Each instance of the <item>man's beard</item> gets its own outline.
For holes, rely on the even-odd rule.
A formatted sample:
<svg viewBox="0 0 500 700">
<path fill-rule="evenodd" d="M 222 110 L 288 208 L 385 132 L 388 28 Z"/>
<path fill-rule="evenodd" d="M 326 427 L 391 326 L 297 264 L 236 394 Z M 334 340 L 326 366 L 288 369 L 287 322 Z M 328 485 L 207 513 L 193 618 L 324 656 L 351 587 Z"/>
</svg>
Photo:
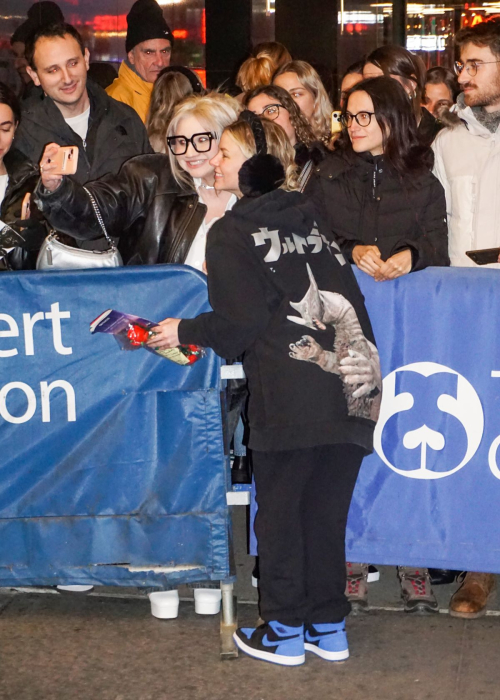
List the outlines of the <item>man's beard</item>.
<svg viewBox="0 0 500 700">
<path fill-rule="evenodd" d="M 496 81 L 482 90 L 478 89 L 476 84 L 474 83 L 473 79 L 462 86 L 464 88 L 469 86 L 477 89 L 476 93 L 464 93 L 464 101 L 467 106 L 472 107 L 477 106 L 486 107 L 494 104 L 500 102 L 500 77 Z"/>
</svg>

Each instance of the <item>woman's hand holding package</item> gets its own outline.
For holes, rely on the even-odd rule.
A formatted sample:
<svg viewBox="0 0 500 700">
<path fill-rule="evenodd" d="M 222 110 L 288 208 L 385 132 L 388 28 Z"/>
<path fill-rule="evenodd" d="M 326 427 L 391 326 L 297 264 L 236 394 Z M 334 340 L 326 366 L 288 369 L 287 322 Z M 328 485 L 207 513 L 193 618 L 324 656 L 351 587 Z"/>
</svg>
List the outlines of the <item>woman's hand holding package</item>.
<svg viewBox="0 0 500 700">
<path fill-rule="evenodd" d="M 147 345 L 153 348 L 161 348 L 159 349 L 177 347 L 180 343 L 178 335 L 178 329 L 181 319 L 168 318 L 160 322 L 160 324 L 152 329 L 154 335 L 149 338 Z"/>
<path fill-rule="evenodd" d="M 381 253 L 378 247 L 373 245 L 357 245 L 353 247 L 352 255 L 353 261 L 359 269 L 373 277 L 375 276 L 383 262 L 381 259 Z"/>
<path fill-rule="evenodd" d="M 42 183 L 46 190 L 53 192 L 58 188 L 63 179 L 63 175 L 56 175 L 53 173 L 57 170 L 57 166 L 54 160 L 60 148 L 59 144 L 49 143 L 45 148 L 39 165 Z"/>
</svg>

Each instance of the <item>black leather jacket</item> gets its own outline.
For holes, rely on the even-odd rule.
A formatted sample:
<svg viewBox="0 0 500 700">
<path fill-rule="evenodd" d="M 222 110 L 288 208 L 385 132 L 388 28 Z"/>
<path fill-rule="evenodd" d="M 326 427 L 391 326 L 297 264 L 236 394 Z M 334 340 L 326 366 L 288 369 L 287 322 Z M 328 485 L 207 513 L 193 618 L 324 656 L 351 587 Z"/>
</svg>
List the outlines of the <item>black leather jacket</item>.
<svg viewBox="0 0 500 700">
<path fill-rule="evenodd" d="M 168 155 L 160 154 L 138 156 L 124 163 L 118 175 L 109 175 L 86 185 L 97 201 L 108 234 L 118 239 L 118 247 L 126 265 L 135 265 L 165 263 L 183 264 L 186 256 L 206 213 L 206 206 L 200 203 L 197 193 L 193 190 L 183 191 L 172 176 Z M 99 237 L 102 233 L 90 200 L 83 187 L 70 178 L 65 178 L 59 188 L 51 195 L 40 186 L 35 193 L 35 202 L 54 228 L 79 240 L 87 240 Z"/>
<path fill-rule="evenodd" d="M 7 189 L 0 205 L 0 220 L 7 224 L 16 230 L 20 229 L 21 208 L 25 195 L 34 191 L 39 178 L 38 169 L 19 151 L 13 149 L 5 155 L 4 162 L 9 178 Z M 21 232 L 25 240 L 23 247 L 16 247 L 4 256 L 0 254 L 0 271 L 30 269 L 35 269 L 38 251 L 47 233 L 46 228 L 41 217 L 34 206 L 32 206 L 32 215 L 29 220 L 25 222 L 26 228 Z"/>
</svg>

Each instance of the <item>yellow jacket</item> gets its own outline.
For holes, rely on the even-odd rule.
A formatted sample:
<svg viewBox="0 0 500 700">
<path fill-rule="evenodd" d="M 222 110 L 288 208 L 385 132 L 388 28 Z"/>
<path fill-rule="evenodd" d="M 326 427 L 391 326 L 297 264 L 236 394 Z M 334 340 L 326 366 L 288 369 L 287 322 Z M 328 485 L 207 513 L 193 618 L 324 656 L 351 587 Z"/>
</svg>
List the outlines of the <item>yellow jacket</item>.
<svg viewBox="0 0 500 700">
<path fill-rule="evenodd" d="M 106 90 L 107 94 L 111 97 L 130 106 L 135 110 L 145 124 L 149 108 L 153 84 L 145 81 L 127 65 L 123 60 L 120 67 L 118 76 Z"/>
</svg>

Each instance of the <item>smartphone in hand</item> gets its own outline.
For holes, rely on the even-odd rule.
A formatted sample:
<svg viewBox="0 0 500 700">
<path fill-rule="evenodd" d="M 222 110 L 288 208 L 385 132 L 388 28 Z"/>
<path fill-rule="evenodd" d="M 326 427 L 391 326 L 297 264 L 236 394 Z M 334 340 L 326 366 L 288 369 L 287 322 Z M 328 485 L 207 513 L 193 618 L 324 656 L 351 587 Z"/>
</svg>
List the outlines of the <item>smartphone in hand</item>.
<svg viewBox="0 0 500 700">
<path fill-rule="evenodd" d="M 75 174 L 77 169 L 79 150 L 77 146 L 68 146 L 66 147 L 61 147 L 52 162 L 56 163 L 57 169 L 51 174 L 58 176 Z"/>
<path fill-rule="evenodd" d="M 342 112 L 336 110 L 331 113 L 331 133 L 334 134 L 338 133 L 342 131 L 342 127 L 341 118 Z"/>
</svg>

